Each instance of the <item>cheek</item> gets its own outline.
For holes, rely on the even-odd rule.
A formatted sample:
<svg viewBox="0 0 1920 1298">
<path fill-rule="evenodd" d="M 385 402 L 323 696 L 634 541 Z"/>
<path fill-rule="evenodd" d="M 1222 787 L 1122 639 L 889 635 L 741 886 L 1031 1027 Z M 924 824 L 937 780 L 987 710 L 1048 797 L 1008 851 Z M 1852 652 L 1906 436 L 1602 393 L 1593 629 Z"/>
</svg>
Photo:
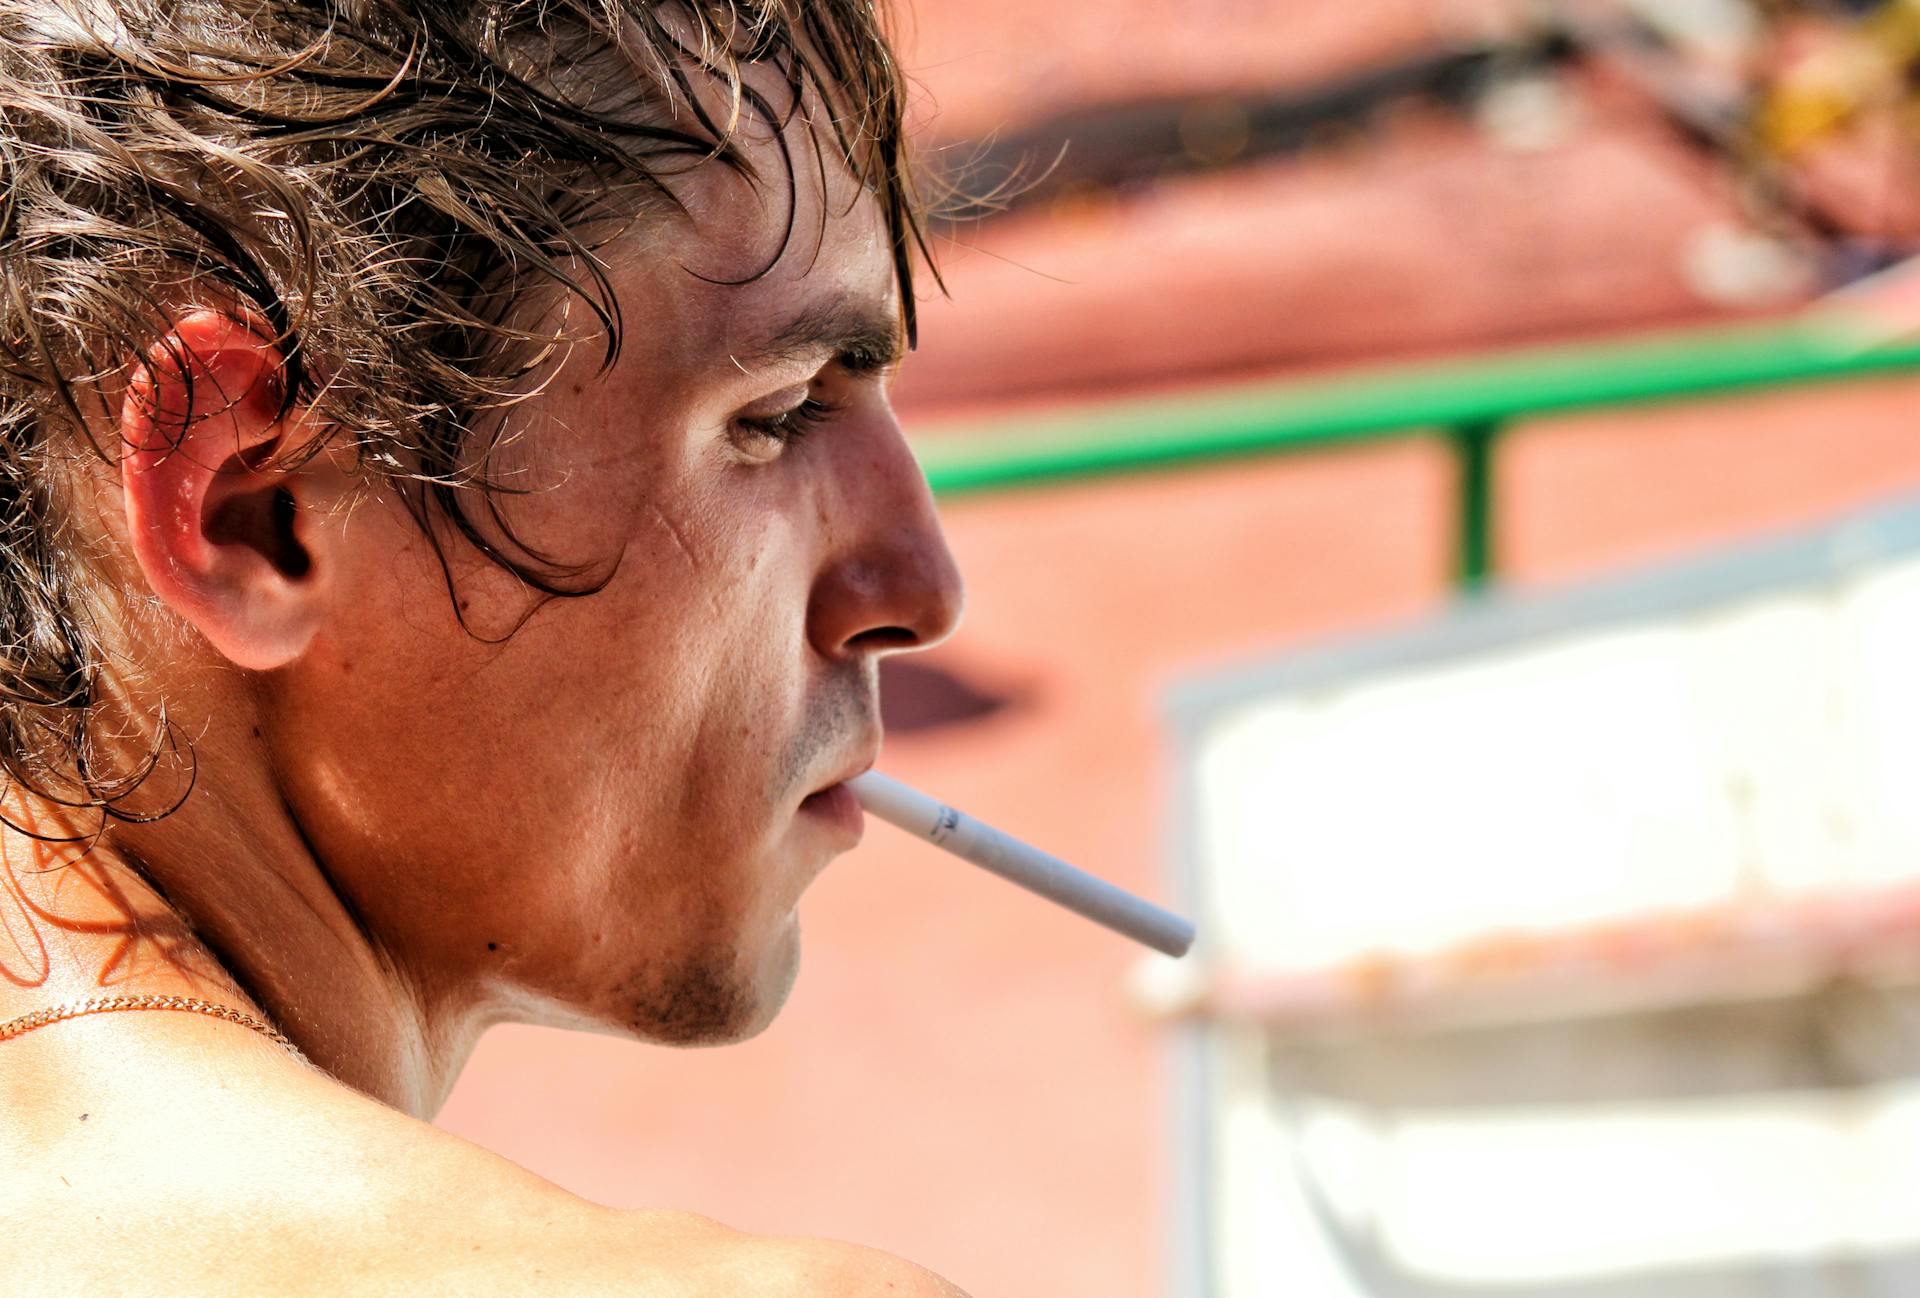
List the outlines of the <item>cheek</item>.
<svg viewBox="0 0 1920 1298">
<path fill-rule="evenodd" d="M 320 650 L 281 680 L 276 731 L 302 813 L 387 928 L 454 909 L 483 924 L 576 933 L 581 913 L 605 915 L 606 941 L 641 917 L 671 916 L 659 941 L 694 948 L 752 951 L 775 941 L 786 912 L 766 884 L 775 862 L 771 814 L 783 806 L 782 761 L 803 718 L 810 673 L 806 635 L 808 572 L 791 511 L 762 478 L 736 493 L 655 493 L 628 507 L 616 526 L 603 498 L 593 519 L 584 504 L 553 548 L 619 560 L 604 589 L 581 598 L 551 600 L 515 630 L 530 605 L 524 586 L 481 557 L 454 550 L 455 588 L 471 630 L 462 627 L 436 559 L 410 527 L 363 530 L 370 557 L 342 583 L 353 594 Z M 525 539 L 541 545 L 568 512 L 543 508 L 525 517 Z M 393 861 L 406 860 L 405 883 L 393 879 Z"/>
</svg>

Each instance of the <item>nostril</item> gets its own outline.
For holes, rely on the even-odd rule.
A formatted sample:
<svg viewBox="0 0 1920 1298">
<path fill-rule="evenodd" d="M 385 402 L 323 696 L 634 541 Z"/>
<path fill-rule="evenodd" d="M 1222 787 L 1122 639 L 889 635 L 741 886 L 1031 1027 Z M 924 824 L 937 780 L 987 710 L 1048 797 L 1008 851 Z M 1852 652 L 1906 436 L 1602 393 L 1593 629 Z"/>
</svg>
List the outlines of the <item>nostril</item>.
<svg viewBox="0 0 1920 1298">
<path fill-rule="evenodd" d="M 907 628 L 896 626 L 887 626 L 862 631 L 851 638 L 847 643 L 848 649 L 869 652 L 910 649 L 921 644 L 921 637 Z"/>
</svg>

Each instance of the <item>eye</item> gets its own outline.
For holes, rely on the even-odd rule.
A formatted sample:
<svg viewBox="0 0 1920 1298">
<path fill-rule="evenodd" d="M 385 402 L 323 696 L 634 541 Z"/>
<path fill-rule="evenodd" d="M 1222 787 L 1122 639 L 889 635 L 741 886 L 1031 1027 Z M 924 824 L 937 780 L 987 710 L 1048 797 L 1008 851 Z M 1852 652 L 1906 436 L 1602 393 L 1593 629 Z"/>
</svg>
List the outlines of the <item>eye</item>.
<svg viewBox="0 0 1920 1298">
<path fill-rule="evenodd" d="M 840 407 L 809 394 L 797 403 L 768 414 L 735 416 L 734 422 L 734 441 L 737 447 L 751 458 L 760 461 L 770 461 L 778 457 L 786 448 L 802 439 L 815 427 L 828 420 Z"/>
</svg>

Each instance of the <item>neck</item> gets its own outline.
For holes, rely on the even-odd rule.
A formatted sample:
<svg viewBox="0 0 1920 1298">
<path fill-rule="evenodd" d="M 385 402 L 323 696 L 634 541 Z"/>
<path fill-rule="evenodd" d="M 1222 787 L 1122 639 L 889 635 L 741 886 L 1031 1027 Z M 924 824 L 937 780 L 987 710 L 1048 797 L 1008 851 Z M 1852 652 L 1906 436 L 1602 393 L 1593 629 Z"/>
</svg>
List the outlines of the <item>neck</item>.
<svg viewBox="0 0 1920 1298">
<path fill-rule="evenodd" d="M 333 889 L 288 816 L 274 822 L 248 816 L 243 833 L 219 821 L 222 801 L 203 788 L 175 813 L 150 824 L 117 824 L 89 840 L 86 813 L 38 814 L 12 797 L 0 836 L 0 1021 L 90 996 L 180 995 L 223 1003 L 268 1021 L 294 1041 L 309 1060 L 341 1081 L 415 1116 L 430 1117 L 443 1100 L 484 1023 L 470 1008 L 427 1005 Z M 78 842 L 46 842 L 46 838 L 81 836 Z"/>
</svg>

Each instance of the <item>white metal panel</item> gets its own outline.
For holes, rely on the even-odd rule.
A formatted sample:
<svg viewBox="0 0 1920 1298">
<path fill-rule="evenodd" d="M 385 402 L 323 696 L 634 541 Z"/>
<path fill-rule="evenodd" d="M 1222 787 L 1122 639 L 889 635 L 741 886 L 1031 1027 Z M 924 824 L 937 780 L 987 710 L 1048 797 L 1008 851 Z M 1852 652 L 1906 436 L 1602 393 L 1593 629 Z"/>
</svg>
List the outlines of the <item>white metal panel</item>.
<svg viewBox="0 0 1920 1298">
<path fill-rule="evenodd" d="M 1894 885 L 1920 880 L 1920 513 L 1765 556 L 1787 576 L 1771 582 L 1753 566 L 1657 578 L 1640 613 L 1635 590 L 1597 591 L 1589 608 L 1511 600 L 1402 638 L 1355 646 L 1347 673 L 1333 653 L 1196 689 L 1186 720 L 1189 878 L 1210 960 L 1252 972 L 1350 969 L 1380 955 L 1418 960 L 1501 934 L 1548 934 Z M 1616 1018 L 1606 1037 L 1623 1077 L 1675 1080 L 1675 1094 L 1625 1094 L 1606 1102 L 1555 1102 L 1594 1063 L 1580 1052 L 1597 1028 L 1546 1019 L 1566 1048 L 1520 1060 L 1486 1055 L 1487 1096 L 1464 1107 L 1382 1098 L 1365 1105 L 1270 1073 L 1265 1052 L 1285 1043 L 1246 1023 L 1213 1032 L 1211 1221 L 1218 1295 L 1639 1294 L 1646 1279 L 1692 1295 L 1905 1293 L 1920 1264 L 1920 1069 L 1894 1080 L 1808 1091 L 1795 1033 L 1825 1012 L 1777 986 L 1779 1051 L 1712 1059 L 1715 1042 Z M 1884 1033 L 1920 1035 L 1920 996 L 1886 999 Z M 1419 1056 L 1350 1049 L 1333 1073 L 1348 1079 Z M 1483 1062 L 1457 1052 L 1439 1068 L 1453 1087 Z M 1419 1096 L 1422 1078 L 1397 1074 L 1378 1096 Z M 1358 1018 L 1361 1033 L 1400 1029 Z"/>
</svg>

